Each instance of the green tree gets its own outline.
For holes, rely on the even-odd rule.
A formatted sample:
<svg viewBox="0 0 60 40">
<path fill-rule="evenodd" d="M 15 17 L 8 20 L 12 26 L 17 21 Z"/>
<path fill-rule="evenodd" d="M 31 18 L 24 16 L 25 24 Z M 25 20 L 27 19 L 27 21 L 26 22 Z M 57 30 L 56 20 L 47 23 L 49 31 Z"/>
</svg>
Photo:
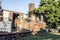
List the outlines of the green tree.
<svg viewBox="0 0 60 40">
<path fill-rule="evenodd" d="M 60 0 L 41 0 L 40 4 L 38 8 L 35 8 L 35 12 L 38 12 L 39 14 L 44 16 L 44 20 L 48 26 L 49 27 L 53 27 L 54 28 L 60 26 Z"/>
</svg>

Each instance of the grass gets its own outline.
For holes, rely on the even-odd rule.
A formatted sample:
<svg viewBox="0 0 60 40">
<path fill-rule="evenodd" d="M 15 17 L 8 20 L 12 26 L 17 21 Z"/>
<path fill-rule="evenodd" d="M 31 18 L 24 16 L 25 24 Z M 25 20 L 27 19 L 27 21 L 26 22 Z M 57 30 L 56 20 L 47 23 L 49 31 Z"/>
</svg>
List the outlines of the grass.
<svg viewBox="0 0 60 40">
<path fill-rule="evenodd" d="M 30 35 L 22 37 L 20 37 L 20 40 L 48 40 L 46 39 L 53 40 L 60 40 L 60 35 L 54 35 L 44 31 L 40 31 L 38 34 L 34 35 Z"/>
</svg>

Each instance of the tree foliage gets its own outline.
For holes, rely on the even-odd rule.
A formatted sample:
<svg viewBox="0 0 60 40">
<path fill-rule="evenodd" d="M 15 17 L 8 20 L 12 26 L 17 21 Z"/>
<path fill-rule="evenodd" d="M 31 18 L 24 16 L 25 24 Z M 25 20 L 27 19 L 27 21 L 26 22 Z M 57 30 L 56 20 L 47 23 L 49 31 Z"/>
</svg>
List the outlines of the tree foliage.
<svg viewBox="0 0 60 40">
<path fill-rule="evenodd" d="M 41 0 L 39 7 L 35 9 L 35 12 L 37 12 L 41 14 L 43 14 L 44 18 L 44 20 L 47 24 L 47 25 L 52 27 L 59 26 L 60 26 L 60 0 Z"/>
</svg>

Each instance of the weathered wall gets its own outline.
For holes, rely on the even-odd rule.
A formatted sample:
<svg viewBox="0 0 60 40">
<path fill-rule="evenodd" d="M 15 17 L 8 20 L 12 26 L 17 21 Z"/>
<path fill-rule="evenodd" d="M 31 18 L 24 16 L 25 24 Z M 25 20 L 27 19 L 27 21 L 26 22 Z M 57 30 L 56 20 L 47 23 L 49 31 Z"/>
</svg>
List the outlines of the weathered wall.
<svg viewBox="0 0 60 40">
<path fill-rule="evenodd" d="M 12 21 L 13 19 L 13 12 L 10 12 L 9 15 L 9 21 Z"/>
<path fill-rule="evenodd" d="M 29 29 L 32 31 L 40 31 L 41 28 L 45 28 L 46 26 L 47 25 L 43 22 L 39 21 L 37 22 L 31 22 L 29 25 Z"/>
<path fill-rule="evenodd" d="M 9 21 L 9 16 L 10 12 L 5 10 L 1 13 L 3 13 L 2 17 L 3 19 L 4 20 L 0 21 L 0 31 L 6 31 L 11 32 L 11 27 L 12 21 Z M 10 16 L 11 16 L 11 15 L 10 14 Z"/>
<path fill-rule="evenodd" d="M 25 14 L 21 13 L 19 15 L 15 20 L 15 25 L 17 29 L 17 32 L 21 31 L 24 27 L 24 15 Z"/>
<path fill-rule="evenodd" d="M 35 4 L 31 3 L 29 5 L 29 12 L 33 11 L 35 7 Z"/>
<path fill-rule="evenodd" d="M 28 27 L 30 27 L 27 29 L 33 32 L 31 33 L 36 32 L 33 34 L 35 34 L 39 31 L 40 31 L 41 28 L 45 28 L 46 26 L 46 24 L 44 22 L 40 21 L 34 21 L 36 22 L 31 22 Z"/>
<path fill-rule="evenodd" d="M 30 18 L 32 14 L 33 16 L 35 5 L 36 4 L 31 3 L 29 5 L 29 16 Z"/>
</svg>

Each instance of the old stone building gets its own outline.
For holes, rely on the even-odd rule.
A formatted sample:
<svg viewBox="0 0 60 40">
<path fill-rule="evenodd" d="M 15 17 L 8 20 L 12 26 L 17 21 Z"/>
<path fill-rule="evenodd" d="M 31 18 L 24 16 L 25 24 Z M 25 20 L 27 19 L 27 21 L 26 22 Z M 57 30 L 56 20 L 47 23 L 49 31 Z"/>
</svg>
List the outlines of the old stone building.
<svg viewBox="0 0 60 40">
<path fill-rule="evenodd" d="M 35 6 L 32 2 L 30 5 L 29 3 L 29 11 L 28 16 L 29 14 L 28 19 L 30 21 L 26 22 L 28 23 L 28 30 L 33 31 L 32 34 L 34 34 L 38 33 L 36 31 L 40 31 L 41 28 L 45 28 L 46 26 L 46 24 L 43 20 L 43 15 L 39 16 L 41 17 L 39 18 L 35 16 L 35 10 L 34 12 Z M 37 33 L 33 33 L 35 32 L 36 32 Z"/>
<path fill-rule="evenodd" d="M 1 24 L 0 30 L 1 28 L 0 32 L 1 30 L 11 32 L 15 30 L 16 31 L 18 27 L 15 27 L 15 23 L 14 25 L 15 22 L 15 19 L 19 17 L 20 18 L 19 21 L 16 21 L 21 23 L 19 25 L 23 26 L 23 20 L 24 22 L 23 18 L 24 20 L 24 14 L 19 12 L 7 10 L 3 9 L 3 10 L 2 14 L 4 15 L 0 15 L 1 20 L 0 21 L 0 26 Z"/>
<path fill-rule="evenodd" d="M 41 15 L 40 17 L 42 18 L 36 18 L 35 14 L 33 13 L 35 13 L 34 8 L 35 10 L 35 6 L 32 2 L 30 5 L 29 3 L 29 8 L 28 17 L 25 21 L 24 17 L 24 13 L 14 11 L 2 9 L 3 10 L 0 14 L 0 31 L 5 31 L 12 32 L 16 32 L 14 31 L 19 32 L 23 30 L 21 29 L 25 29 L 35 32 L 36 31 L 40 31 L 41 28 L 45 28 L 46 26 L 45 22 L 43 20 L 43 16 Z M 39 21 L 39 19 L 40 19 L 40 20 Z"/>
</svg>

